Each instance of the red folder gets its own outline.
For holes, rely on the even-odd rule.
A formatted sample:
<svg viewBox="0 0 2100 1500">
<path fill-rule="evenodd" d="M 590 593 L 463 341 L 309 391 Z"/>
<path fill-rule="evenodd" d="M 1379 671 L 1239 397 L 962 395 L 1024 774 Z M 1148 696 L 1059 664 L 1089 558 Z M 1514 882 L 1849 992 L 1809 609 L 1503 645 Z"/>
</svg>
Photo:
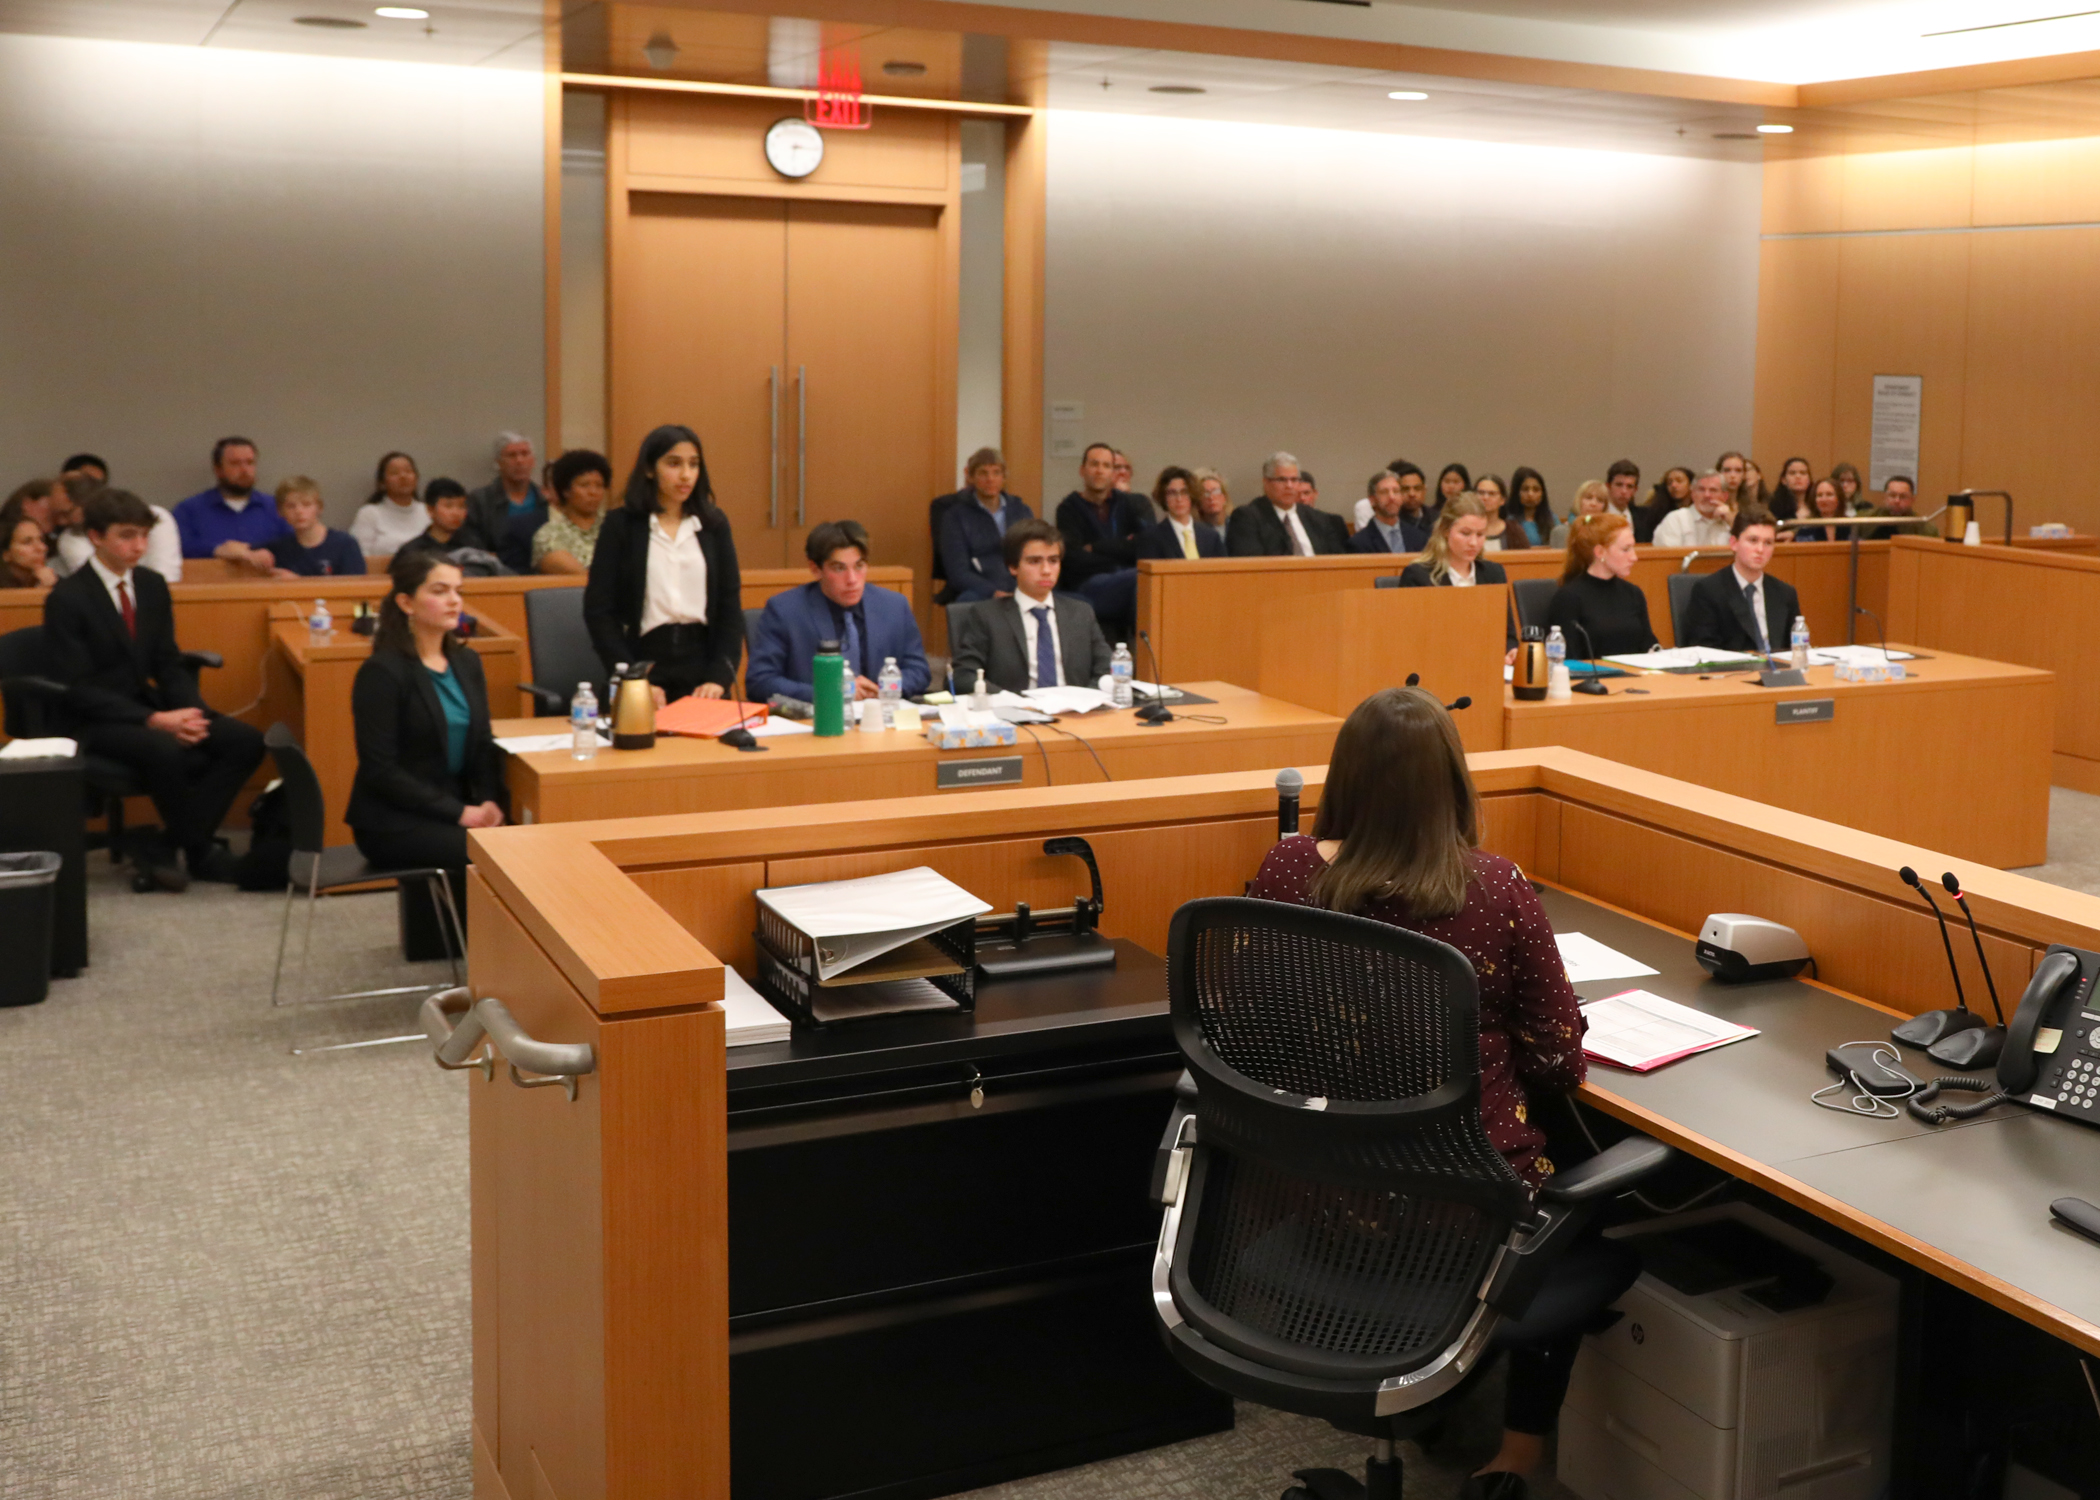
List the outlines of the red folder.
<svg viewBox="0 0 2100 1500">
<path fill-rule="evenodd" d="M 695 737 L 715 738 L 740 724 L 747 728 L 765 724 L 769 709 L 763 704 L 737 702 L 726 698 L 704 698 L 694 694 L 671 703 L 656 712 L 657 733 Z"/>
</svg>

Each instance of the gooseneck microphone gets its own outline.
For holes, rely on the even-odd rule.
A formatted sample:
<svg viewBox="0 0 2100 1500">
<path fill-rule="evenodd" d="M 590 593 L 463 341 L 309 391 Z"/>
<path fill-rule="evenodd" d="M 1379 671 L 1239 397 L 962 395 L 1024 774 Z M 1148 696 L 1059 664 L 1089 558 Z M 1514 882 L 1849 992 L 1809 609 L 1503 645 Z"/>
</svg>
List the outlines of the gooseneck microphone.
<svg viewBox="0 0 2100 1500">
<path fill-rule="evenodd" d="M 1151 702 L 1138 710 L 1135 716 L 1139 722 L 1156 725 L 1172 722 L 1176 717 L 1166 706 L 1164 696 L 1167 685 L 1158 654 L 1145 629 L 1141 628 L 1136 632 L 1147 649 L 1155 675 L 1154 680 L 1158 692 Z"/>
<path fill-rule="evenodd" d="M 757 739 L 745 725 L 751 717 L 750 712 L 744 711 L 735 725 L 719 735 L 720 743 L 745 752 L 765 751 L 770 748 L 760 744 Z M 740 708 L 744 708 L 745 702 L 742 696 L 743 673 L 740 665 L 739 671 L 733 675 L 732 690 L 737 694 L 736 701 Z"/>
<path fill-rule="evenodd" d="M 1571 687 L 1571 691 L 1594 696 L 1608 696 L 1610 691 L 1596 674 L 1600 659 L 1595 651 L 1594 643 L 1582 621 L 1570 619 L 1569 626 L 1583 633 L 1587 658 L 1591 665 L 1592 671 Z"/>
<path fill-rule="evenodd" d="M 1275 783 L 1278 799 L 1278 833 L 1279 839 L 1297 834 L 1300 830 L 1300 804 L 1304 780 L 1302 774 L 1294 768 L 1285 768 L 1277 773 Z"/>
<path fill-rule="evenodd" d="M 1470 695 L 1462 695 L 1451 703 L 1441 705 L 1449 712 L 1456 712 L 1470 707 L 1473 701 Z M 1420 673 L 1410 673 L 1404 682 L 1404 686 L 1414 688 L 1420 686 Z"/>
<path fill-rule="evenodd" d="M 1972 935 L 1972 939 L 1997 1019 L 2002 1025 L 2005 1020 L 1993 976 L 1987 961 L 1973 915 L 1957 877 L 1951 871 L 1943 873 L 1942 884 L 1963 911 Z"/>
<path fill-rule="evenodd" d="M 1957 903 L 1966 917 L 1979 963 L 1990 994 L 1997 1019 L 1997 1025 L 1973 1027 L 1947 1036 L 1927 1049 L 1929 1057 L 1955 1067 L 1986 1067 L 1995 1065 L 2004 1046 L 2006 1029 L 2002 1008 L 1974 919 L 1958 879 L 1951 871 L 1941 876 L 1941 883 Z"/>
<path fill-rule="evenodd" d="M 1980 1027 L 1984 1024 L 1967 1006 L 1943 913 L 1913 868 L 1905 865 L 1898 872 L 1900 878 L 1921 895 L 1932 909 L 1938 923 L 1957 998 L 1957 1009 L 1926 1011 L 1892 1029 L 1892 1038 L 1903 1045 L 1925 1049 L 1956 1033 Z"/>
</svg>

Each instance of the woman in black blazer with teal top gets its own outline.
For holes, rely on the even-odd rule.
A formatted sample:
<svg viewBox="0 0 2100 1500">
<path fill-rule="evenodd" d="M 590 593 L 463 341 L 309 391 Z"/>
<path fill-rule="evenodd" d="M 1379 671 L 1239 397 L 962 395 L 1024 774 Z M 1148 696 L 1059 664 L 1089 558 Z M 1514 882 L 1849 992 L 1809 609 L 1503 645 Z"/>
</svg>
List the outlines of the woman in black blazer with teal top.
<svg viewBox="0 0 2100 1500">
<path fill-rule="evenodd" d="M 620 663 L 653 662 L 650 680 L 666 702 L 694 693 L 704 697 L 722 697 L 733 684 L 745 643 L 740 571 L 729 519 L 714 502 L 699 438 L 689 427 L 666 424 L 646 435 L 625 487 L 623 503 L 604 517 L 585 587 L 584 615 L 595 649 L 609 672 Z"/>
<path fill-rule="evenodd" d="M 376 865 L 392 868 L 444 868 L 453 873 L 456 898 L 462 900 L 468 828 L 501 826 L 507 799 L 492 737 L 485 676 L 479 658 L 456 634 L 462 607 L 460 570 L 435 552 L 424 551 L 396 556 L 390 568 L 390 591 L 381 604 L 371 655 L 356 674 L 351 695 L 358 764 L 346 815 L 359 850 Z"/>
</svg>

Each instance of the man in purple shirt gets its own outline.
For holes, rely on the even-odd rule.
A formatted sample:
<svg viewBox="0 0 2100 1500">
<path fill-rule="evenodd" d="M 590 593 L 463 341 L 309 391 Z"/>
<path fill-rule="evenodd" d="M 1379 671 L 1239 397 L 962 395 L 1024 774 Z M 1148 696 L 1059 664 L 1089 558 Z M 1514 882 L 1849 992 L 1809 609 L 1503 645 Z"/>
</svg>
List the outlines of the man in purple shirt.
<svg viewBox="0 0 2100 1500">
<path fill-rule="evenodd" d="M 172 509 L 185 558 L 220 558 L 268 575 L 276 564 L 270 548 L 286 535 L 286 527 L 269 498 L 256 496 L 257 448 L 251 440 L 238 436 L 219 439 L 213 450 L 214 486 L 180 502 Z"/>
</svg>

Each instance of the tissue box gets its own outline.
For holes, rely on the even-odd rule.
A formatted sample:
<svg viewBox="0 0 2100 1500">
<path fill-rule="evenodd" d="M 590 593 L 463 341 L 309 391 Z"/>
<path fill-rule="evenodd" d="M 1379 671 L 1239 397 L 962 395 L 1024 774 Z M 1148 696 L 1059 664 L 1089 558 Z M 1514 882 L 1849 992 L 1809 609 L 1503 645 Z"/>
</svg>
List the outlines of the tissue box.
<svg viewBox="0 0 2100 1500">
<path fill-rule="evenodd" d="M 1018 741 L 1015 725 L 987 717 L 990 722 L 973 722 L 961 725 L 938 721 L 928 724 L 925 731 L 926 737 L 937 749 L 948 750 L 1011 747 Z"/>
</svg>

